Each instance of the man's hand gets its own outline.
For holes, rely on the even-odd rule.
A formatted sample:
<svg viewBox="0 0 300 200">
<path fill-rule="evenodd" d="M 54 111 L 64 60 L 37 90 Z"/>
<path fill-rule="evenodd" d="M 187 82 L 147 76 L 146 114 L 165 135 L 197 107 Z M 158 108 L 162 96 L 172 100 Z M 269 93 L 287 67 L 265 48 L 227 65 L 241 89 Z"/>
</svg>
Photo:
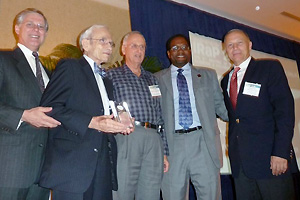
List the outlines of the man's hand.
<svg viewBox="0 0 300 200">
<path fill-rule="evenodd" d="M 113 115 L 104 115 L 102 116 L 97 116 L 93 117 L 89 125 L 89 128 L 95 129 L 102 132 L 111 133 L 121 133 L 126 135 L 130 134 L 133 130 L 133 128 L 129 128 L 125 125 L 121 123 L 114 120 L 113 119 Z"/>
<path fill-rule="evenodd" d="M 41 128 L 39 127 L 53 128 L 59 126 L 57 125 L 61 125 L 61 123 L 53 118 L 46 115 L 45 113 L 49 112 L 53 109 L 50 107 L 36 107 L 28 110 L 24 110 L 21 120 L 30 124 L 36 127 Z"/>
<path fill-rule="evenodd" d="M 164 173 L 168 172 L 169 168 L 169 163 L 166 155 L 164 155 Z"/>
<path fill-rule="evenodd" d="M 277 176 L 282 174 L 285 173 L 288 167 L 288 163 L 286 159 L 279 157 L 275 156 L 271 156 L 271 161 L 270 163 L 271 165 L 270 169 L 272 169 L 272 174 Z"/>
</svg>

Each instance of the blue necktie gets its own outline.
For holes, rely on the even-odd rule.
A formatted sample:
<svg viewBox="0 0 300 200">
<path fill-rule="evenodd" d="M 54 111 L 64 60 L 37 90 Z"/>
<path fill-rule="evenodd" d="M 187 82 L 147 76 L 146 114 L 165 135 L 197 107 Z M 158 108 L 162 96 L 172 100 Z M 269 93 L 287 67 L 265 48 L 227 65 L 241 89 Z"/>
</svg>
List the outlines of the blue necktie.
<svg viewBox="0 0 300 200">
<path fill-rule="evenodd" d="M 188 129 L 193 123 L 193 120 L 191 106 L 188 88 L 187 82 L 185 76 L 182 74 L 183 70 L 184 69 L 178 69 L 177 81 L 177 85 L 179 94 L 179 123 L 184 129 Z"/>
<path fill-rule="evenodd" d="M 94 73 L 98 73 L 103 79 L 106 75 L 106 74 L 105 70 L 100 67 L 95 63 L 94 64 Z"/>
</svg>

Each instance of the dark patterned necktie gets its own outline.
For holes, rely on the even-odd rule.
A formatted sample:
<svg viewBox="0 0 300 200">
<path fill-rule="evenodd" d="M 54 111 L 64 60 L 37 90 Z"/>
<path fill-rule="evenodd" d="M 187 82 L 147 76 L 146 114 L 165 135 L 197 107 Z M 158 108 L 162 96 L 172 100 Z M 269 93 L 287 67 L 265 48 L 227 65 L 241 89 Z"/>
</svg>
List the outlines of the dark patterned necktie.
<svg viewBox="0 0 300 200">
<path fill-rule="evenodd" d="M 94 62 L 94 73 L 98 73 L 102 78 L 103 79 L 106 75 L 106 73 L 104 69 L 99 67 L 97 64 L 97 63 Z"/>
<path fill-rule="evenodd" d="M 230 99 L 234 110 L 235 110 L 237 102 L 237 98 L 238 94 L 237 89 L 237 73 L 240 69 L 240 67 L 236 67 L 235 66 L 234 71 L 231 77 L 230 85 L 230 89 L 229 91 L 230 95 Z"/>
<path fill-rule="evenodd" d="M 36 68 L 36 76 L 41 92 L 44 92 L 45 88 L 44 79 L 43 81 L 42 73 L 39 60 L 38 54 L 37 52 L 33 52 L 32 54 L 35 58 Z"/>
<path fill-rule="evenodd" d="M 184 69 L 178 69 L 177 80 L 177 84 L 179 95 L 179 123 L 184 129 L 188 129 L 193 123 L 193 120 L 191 106 L 190 100 L 188 87 L 186 79 L 184 75 L 182 74 L 183 70 Z"/>
</svg>

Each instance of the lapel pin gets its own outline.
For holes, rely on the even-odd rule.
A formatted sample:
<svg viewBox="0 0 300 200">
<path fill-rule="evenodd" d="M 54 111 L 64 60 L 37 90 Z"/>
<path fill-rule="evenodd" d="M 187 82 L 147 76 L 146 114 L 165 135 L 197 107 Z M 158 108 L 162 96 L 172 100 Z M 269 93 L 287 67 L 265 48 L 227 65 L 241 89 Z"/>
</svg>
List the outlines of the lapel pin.
<svg viewBox="0 0 300 200">
<path fill-rule="evenodd" d="M 201 74 L 197 74 L 198 77 L 201 77 Z"/>
</svg>

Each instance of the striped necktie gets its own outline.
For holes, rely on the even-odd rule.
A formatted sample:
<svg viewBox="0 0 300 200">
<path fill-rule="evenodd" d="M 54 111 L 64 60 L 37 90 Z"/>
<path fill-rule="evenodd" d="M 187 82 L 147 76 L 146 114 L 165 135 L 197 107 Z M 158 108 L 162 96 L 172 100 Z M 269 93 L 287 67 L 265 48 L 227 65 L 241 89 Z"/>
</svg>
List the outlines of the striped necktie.
<svg viewBox="0 0 300 200">
<path fill-rule="evenodd" d="M 178 69 L 177 80 L 177 84 L 179 95 L 179 124 L 185 129 L 189 129 L 189 127 L 193 124 L 193 120 L 191 106 L 190 100 L 188 87 L 186 79 L 184 75 L 182 74 L 183 70 L 184 69 Z"/>
<path fill-rule="evenodd" d="M 42 73 L 40 65 L 39 56 L 38 58 L 38 53 L 36 52 L 32 52 L 32 54 L 35 58 L 36 68 L 36 76 L 41 92 L 43 93 L 45 89 L 45 85 L 43 80 Z"/>
</svg>

